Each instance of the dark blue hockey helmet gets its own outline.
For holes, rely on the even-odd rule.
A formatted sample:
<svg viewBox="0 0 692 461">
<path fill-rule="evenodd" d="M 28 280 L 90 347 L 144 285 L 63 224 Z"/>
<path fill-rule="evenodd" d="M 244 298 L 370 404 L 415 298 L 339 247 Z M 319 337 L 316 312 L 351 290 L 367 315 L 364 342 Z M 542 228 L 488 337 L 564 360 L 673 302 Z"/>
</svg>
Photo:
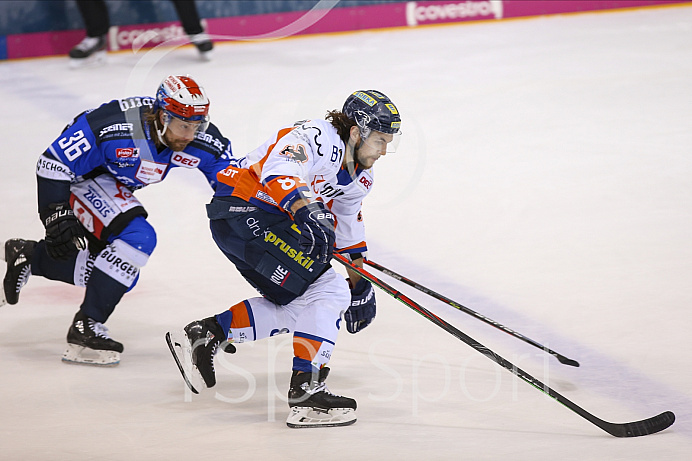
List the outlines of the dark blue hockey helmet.
<svg viewBox="0 0 692 461">
<path fill-rule="evenodd" d="M 399 111 L 389 98 L 381 92 L 373 90 L 361 90 L 353 93 L 348 97 L 344 104 L 342 111 L 346 116 L 354 120 L 359 127 L 362 139 L 366 139 L 372 130 L 390 134 L 395 134 L 399 133 L 401 121 Z"/>
</svg>

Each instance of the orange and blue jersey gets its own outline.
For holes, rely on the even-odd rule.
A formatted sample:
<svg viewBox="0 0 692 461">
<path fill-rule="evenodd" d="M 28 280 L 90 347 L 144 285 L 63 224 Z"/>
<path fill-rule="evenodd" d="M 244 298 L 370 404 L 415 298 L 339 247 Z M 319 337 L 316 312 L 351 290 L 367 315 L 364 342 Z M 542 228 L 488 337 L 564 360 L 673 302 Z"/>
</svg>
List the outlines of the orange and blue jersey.
<svg viewBox="0 0 692 461">
<path fill-rule="evenodd" d="M 361 212 L 361 202 L 373 186 L 373 170 L 357 170 L 351 174 L 342 167 L 345 147 L 336 130 L 329 122 L 322 120 L 300 121 L 292 126 L 283 128 L 259 147 L 241 159 L 234 159 L 226 169 L 218 173 L 218 185 L 215 196 L 236 196 L 271 213 L 288 213 L 292 204 L 299 198 L 323 201 L 336 216 L 336 247 L 338 251 L 350 253 L 361 253 L 367 250 Z"/>
</svg>

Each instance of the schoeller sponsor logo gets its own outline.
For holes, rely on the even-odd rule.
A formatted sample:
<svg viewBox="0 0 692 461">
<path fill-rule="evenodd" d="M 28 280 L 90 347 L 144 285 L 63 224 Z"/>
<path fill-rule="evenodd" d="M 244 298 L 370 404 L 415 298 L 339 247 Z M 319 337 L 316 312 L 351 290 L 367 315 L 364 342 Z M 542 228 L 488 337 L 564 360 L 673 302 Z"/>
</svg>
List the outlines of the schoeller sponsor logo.
<svg viewBox="0 0 692 461">
<path fill-rule="evenodd" d="M 454 3 L 430 2 L 408 2 L 406 6 L 406 15 L 407 25 L 411 26 L 415 26 L 420 24 L 452 20 L 456 19 L 477 18 L 492 16 L 496 19 L 501 19 L 503 16 L 503 1 L 499 0 L 469 1 Z"/>
</svg>

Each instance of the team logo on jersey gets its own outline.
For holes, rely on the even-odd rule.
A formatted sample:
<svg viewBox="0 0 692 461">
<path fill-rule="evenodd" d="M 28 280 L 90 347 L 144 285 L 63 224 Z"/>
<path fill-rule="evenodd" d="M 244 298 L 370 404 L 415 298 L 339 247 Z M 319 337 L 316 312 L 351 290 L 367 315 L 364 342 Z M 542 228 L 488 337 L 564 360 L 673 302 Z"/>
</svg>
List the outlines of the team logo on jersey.
<svg viewBox="0 0 692 461">
<path fill-rule="evenodd" d="M 116 151 L 116 157 L 120 159 L 131 158 L 138 158 L 139 156 L 139 148 L 117 148 Z"/>
<path fill-rule="evenodd" d="M 289 159 L 300 163 L 304 163 L 308 160 L 308 156 L 305 148 L 301 143 L 296 146 L 290 145 L 285 146 L 280 152 L 279 154 Z"/>
<path fill-rule="evenodd" d="M 172 164 L 187 168 L 197 168 L 200 162 L 200 159 L 196 157 L 183 152 L 177 152 L 172 155 L 171 162 Z"/>
</svg>

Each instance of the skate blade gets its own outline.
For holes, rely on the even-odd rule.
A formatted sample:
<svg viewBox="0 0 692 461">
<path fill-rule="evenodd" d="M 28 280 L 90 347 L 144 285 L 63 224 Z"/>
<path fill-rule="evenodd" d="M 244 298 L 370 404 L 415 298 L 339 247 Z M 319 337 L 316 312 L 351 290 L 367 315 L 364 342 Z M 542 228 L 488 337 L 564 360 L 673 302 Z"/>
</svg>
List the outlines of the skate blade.
<svg viewBox="0 0 692 461">
<path fill-rule="evenodd" d="M 6 252 L 5 247 L 6 241 L 2 241 L 1 243 L 0 241 L 0 260 L 5 261 L 6 261 Z M 8 304 L 4 291 L 4 283 L 3 285 L 3 289 L 1 293 L 0 294 L 0 307 L 4 306 L 4 305 Z"/>
<path fill-rule="evenodd" d="M 120 361 L 120 353 L 115 351 L 103 350 L 96 350 L 73 344 L 69 344 L 62 357 L 62 361 L 69 364 L 76 364 L 85 365 L 106 367 L 119 365 Z"/>
<path fill-rule="evenodd" d="M 98 51 L 89 57 L 85 58 L 70 58 L 69 68 L 74 69 L 99 66 L 105 64 L 107 59 L 106 56 L 106 51 Z"/>
<path fill-rule="evenodd" d="M 190 343 L 188 338 L 184 331 L 178 331 L 176 332 L 167 332 L 165 337 L 170 351 L 187 386 L 194 394 L 199 394 L 198 389 L 202 389 L 206 387 L 203 383 L 201 375 L 192 364 L 191 355 Z"/>
<path fill-rule="evenodd" d="M 339 427 L 340 426 L 347 426 L 355 423 L 357 419 L 354 408 L 334 408 L 327 411 L 323 410 L 319 410 L 311 407 L 291 407 L 291 412 L 286 421 L 287 426 L 291 428 Z"/>
</svg>

